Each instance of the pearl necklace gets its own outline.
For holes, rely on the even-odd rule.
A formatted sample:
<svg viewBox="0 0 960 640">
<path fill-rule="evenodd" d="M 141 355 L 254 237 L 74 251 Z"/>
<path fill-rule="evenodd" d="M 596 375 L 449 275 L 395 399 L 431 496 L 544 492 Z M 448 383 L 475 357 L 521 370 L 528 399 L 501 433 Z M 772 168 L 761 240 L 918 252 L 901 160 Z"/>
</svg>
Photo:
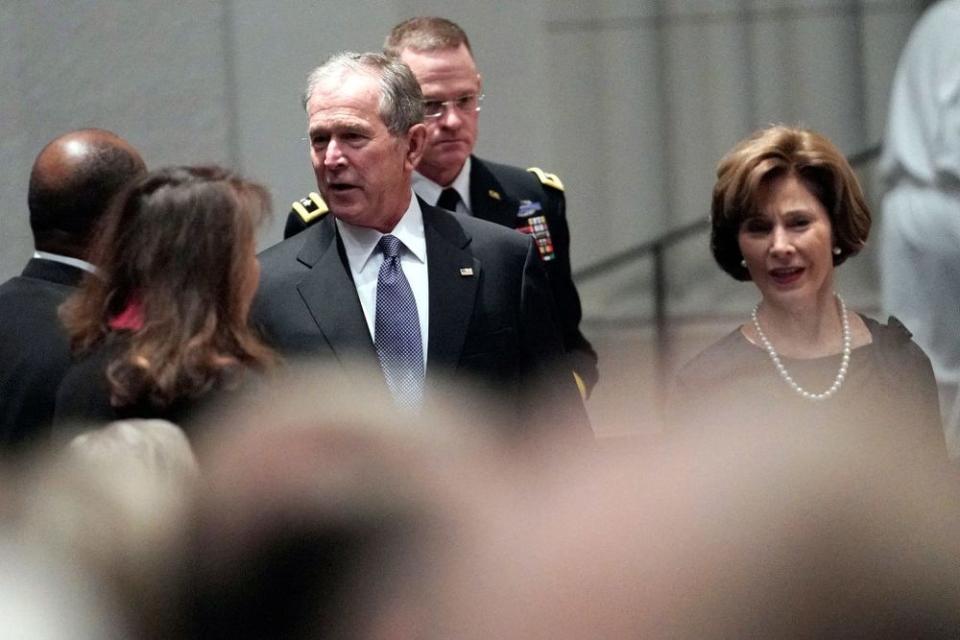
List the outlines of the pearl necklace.
<svg viewBox="0 0 960 640">
<path fill-rule="evenodd" d="M 841 310 L 843 349 L 840 367 L 832 385 L 825 391 L 821 393 L 812 393 L 802 388 L 791 376 L 781 361 L 778 354 L 769 340 L 762 330 L 758 318 L 759 302 L 754 308 L 751 315 L 754 326 L 761 341 L 769 356 L 783 380 L 796 392 L 806 399 L 813 401 L 821 401 L 832 397 L 840 388 L 847 373 L 851 355 L 851 333 L 846 308 L 844 302 L 840 296 L 835 294 Z"/>
</svg>

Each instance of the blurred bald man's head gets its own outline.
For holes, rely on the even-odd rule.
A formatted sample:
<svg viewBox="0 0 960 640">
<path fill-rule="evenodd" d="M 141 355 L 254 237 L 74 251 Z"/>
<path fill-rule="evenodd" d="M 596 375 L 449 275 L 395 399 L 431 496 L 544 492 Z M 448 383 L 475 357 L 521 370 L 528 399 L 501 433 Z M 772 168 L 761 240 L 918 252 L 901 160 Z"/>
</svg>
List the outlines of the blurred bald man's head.
<svg viewBox="0 0 960 640">
<path fill-rule="evenodd" d="M 90 128 L 69 132 L 48 143 L 38 155 L 31 171 L 28 196 L 31 226 L 37 250 L 81 258 L 85 258 L 89 241 L 113 198 L 126 184 L 147 171 L 140 154 L 126 141 L 110 131 Z"/>
</svg>

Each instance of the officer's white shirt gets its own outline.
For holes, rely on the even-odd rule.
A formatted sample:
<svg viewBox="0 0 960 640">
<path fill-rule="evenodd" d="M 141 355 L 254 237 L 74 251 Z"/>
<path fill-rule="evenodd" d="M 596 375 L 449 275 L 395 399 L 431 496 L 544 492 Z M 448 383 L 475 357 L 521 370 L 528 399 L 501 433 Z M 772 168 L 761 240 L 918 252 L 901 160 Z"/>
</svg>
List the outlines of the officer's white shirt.
<svg viewBox="0 0 960 640">
<path fill-rule="evenodd" d="M 460 197 L 455 212 L 472 216 L 472 209 L 470 197 L 470 172 L 473 159 L 469 156 L 458 174 L 449 187 L 455 189 Z M 446 188 L 415 171 L 412 177 L 413 189 L 418 196 L 431 205 L 436 206 L 442 192 Z"/>
</svg>

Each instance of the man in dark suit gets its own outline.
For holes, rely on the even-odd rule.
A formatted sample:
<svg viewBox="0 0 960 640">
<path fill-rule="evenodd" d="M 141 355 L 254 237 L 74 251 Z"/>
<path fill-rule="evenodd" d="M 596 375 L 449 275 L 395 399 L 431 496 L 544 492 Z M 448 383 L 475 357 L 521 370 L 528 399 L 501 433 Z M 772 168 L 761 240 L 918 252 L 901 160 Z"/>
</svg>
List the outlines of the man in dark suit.
<svg viewBox="0 0 960 640">
<path fill-rule="evenodd" d="M 377 54 L 337 54 L 310 75 L 305 96 L 312 162 L 320 191 L 331 212 L 307 230 L 261 253 L 261 281 L 252 313 L 265 338 L 284 354 L 338 362 L 380 363 L 389 389 L 400 404 L 408 404 L 407 383 L 396 383 L 385 339 L 403 322 L 404 352 L 414 352 L 403 366 L 416 398 L 431 394 L 441 379 L 456 381 L 455 388 L 493 391 L 502 413 L 521 429 L 557 422 L 587 434 L 590 428 L 561 344 L 544 271 L 532 239 L 485 221 L 461 217 L 418 200 L 411 187 L 411 175 L 426 145 L 422 93 L 409 68 L 398 59 Z M 398 263 L 402 273 L 388 281 L 401 280 L 405 303 L 385 317 L 386 271 Z M 399 244 L 399 252 L 389 253 L 386 242 Z"/>
<path fill-rule="evenodd" d="M 585 397 L 598 380 L 597 355 L 580 330 L 581 308 L 579 296 L 572 279 L 570 259 L 570 235 L 565 213 L 564 186 L 558 178 L 537 168 L 527 170 L 483 160 L 472 155 L 477 136 L 478 116 L 482 98 L 482 79 L 476 68 L 468 38 L 461 28 L 451 21 L 435 17 L 421 17 L 408 20 L 394 27 L 385 42 L 384 52 L 399 57 L 410 66 L 424 93 L 427 131 L 427 146 L 414 174 L 413 187 L 418 196 L 429 203 L 519 230 L 534 237 L 540 258 L 546 268 L 557 311 L 564 345 Z M 314 193 L 293 205 L 283 236 L 290 237 L 319 219 L 327 209 L 318 194 Z"/>
<path fill-rule="evenodd" d="M 65 134 L 48 143 L 37 157 L 30 175 L 28 202 L 36 252 L 21 274 L 0 285 L 0 448 L 9 453 L 49 436 L 57 387 L 70 362 L 69 342 L 57 316 L 57 308 L 75 289 L 84 273 L 96 271 L 85 259 L 95 230 L 111 199 L 126 183 L 146 170 L 140 155 L 129 143 L 112 133 L 97 129 L 84 129 Z"/>
</svg>

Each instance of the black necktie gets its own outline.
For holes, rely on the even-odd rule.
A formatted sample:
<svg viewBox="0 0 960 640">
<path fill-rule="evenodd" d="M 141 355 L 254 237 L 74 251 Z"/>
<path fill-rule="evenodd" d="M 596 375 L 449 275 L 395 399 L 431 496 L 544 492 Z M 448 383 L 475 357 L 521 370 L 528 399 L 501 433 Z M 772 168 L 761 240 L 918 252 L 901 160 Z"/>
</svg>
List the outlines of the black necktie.
<svg viewBox="0 0 960 640">
<path fill-rule="evenodd" d="M 378 245 L 384 257 L 379 273 L 376 295 L 375 324 L 375 346 L 388 386 L 398 404 L 408 407 L 416 407 L 421 403 L 424 375 L 423 350 L 417 307 L 411 288 L 402 270 L 399 255 L 402 243 L 393 235 L 383 235 Z"/>
<path fill-rule="evenodd" d="M 452 188 L 445 188 L 442 192 L 435 206 L 451 211 L 456 211 L 457 205 L 460 200 L 460 196 L 456 190 Z"/>
</svg>

